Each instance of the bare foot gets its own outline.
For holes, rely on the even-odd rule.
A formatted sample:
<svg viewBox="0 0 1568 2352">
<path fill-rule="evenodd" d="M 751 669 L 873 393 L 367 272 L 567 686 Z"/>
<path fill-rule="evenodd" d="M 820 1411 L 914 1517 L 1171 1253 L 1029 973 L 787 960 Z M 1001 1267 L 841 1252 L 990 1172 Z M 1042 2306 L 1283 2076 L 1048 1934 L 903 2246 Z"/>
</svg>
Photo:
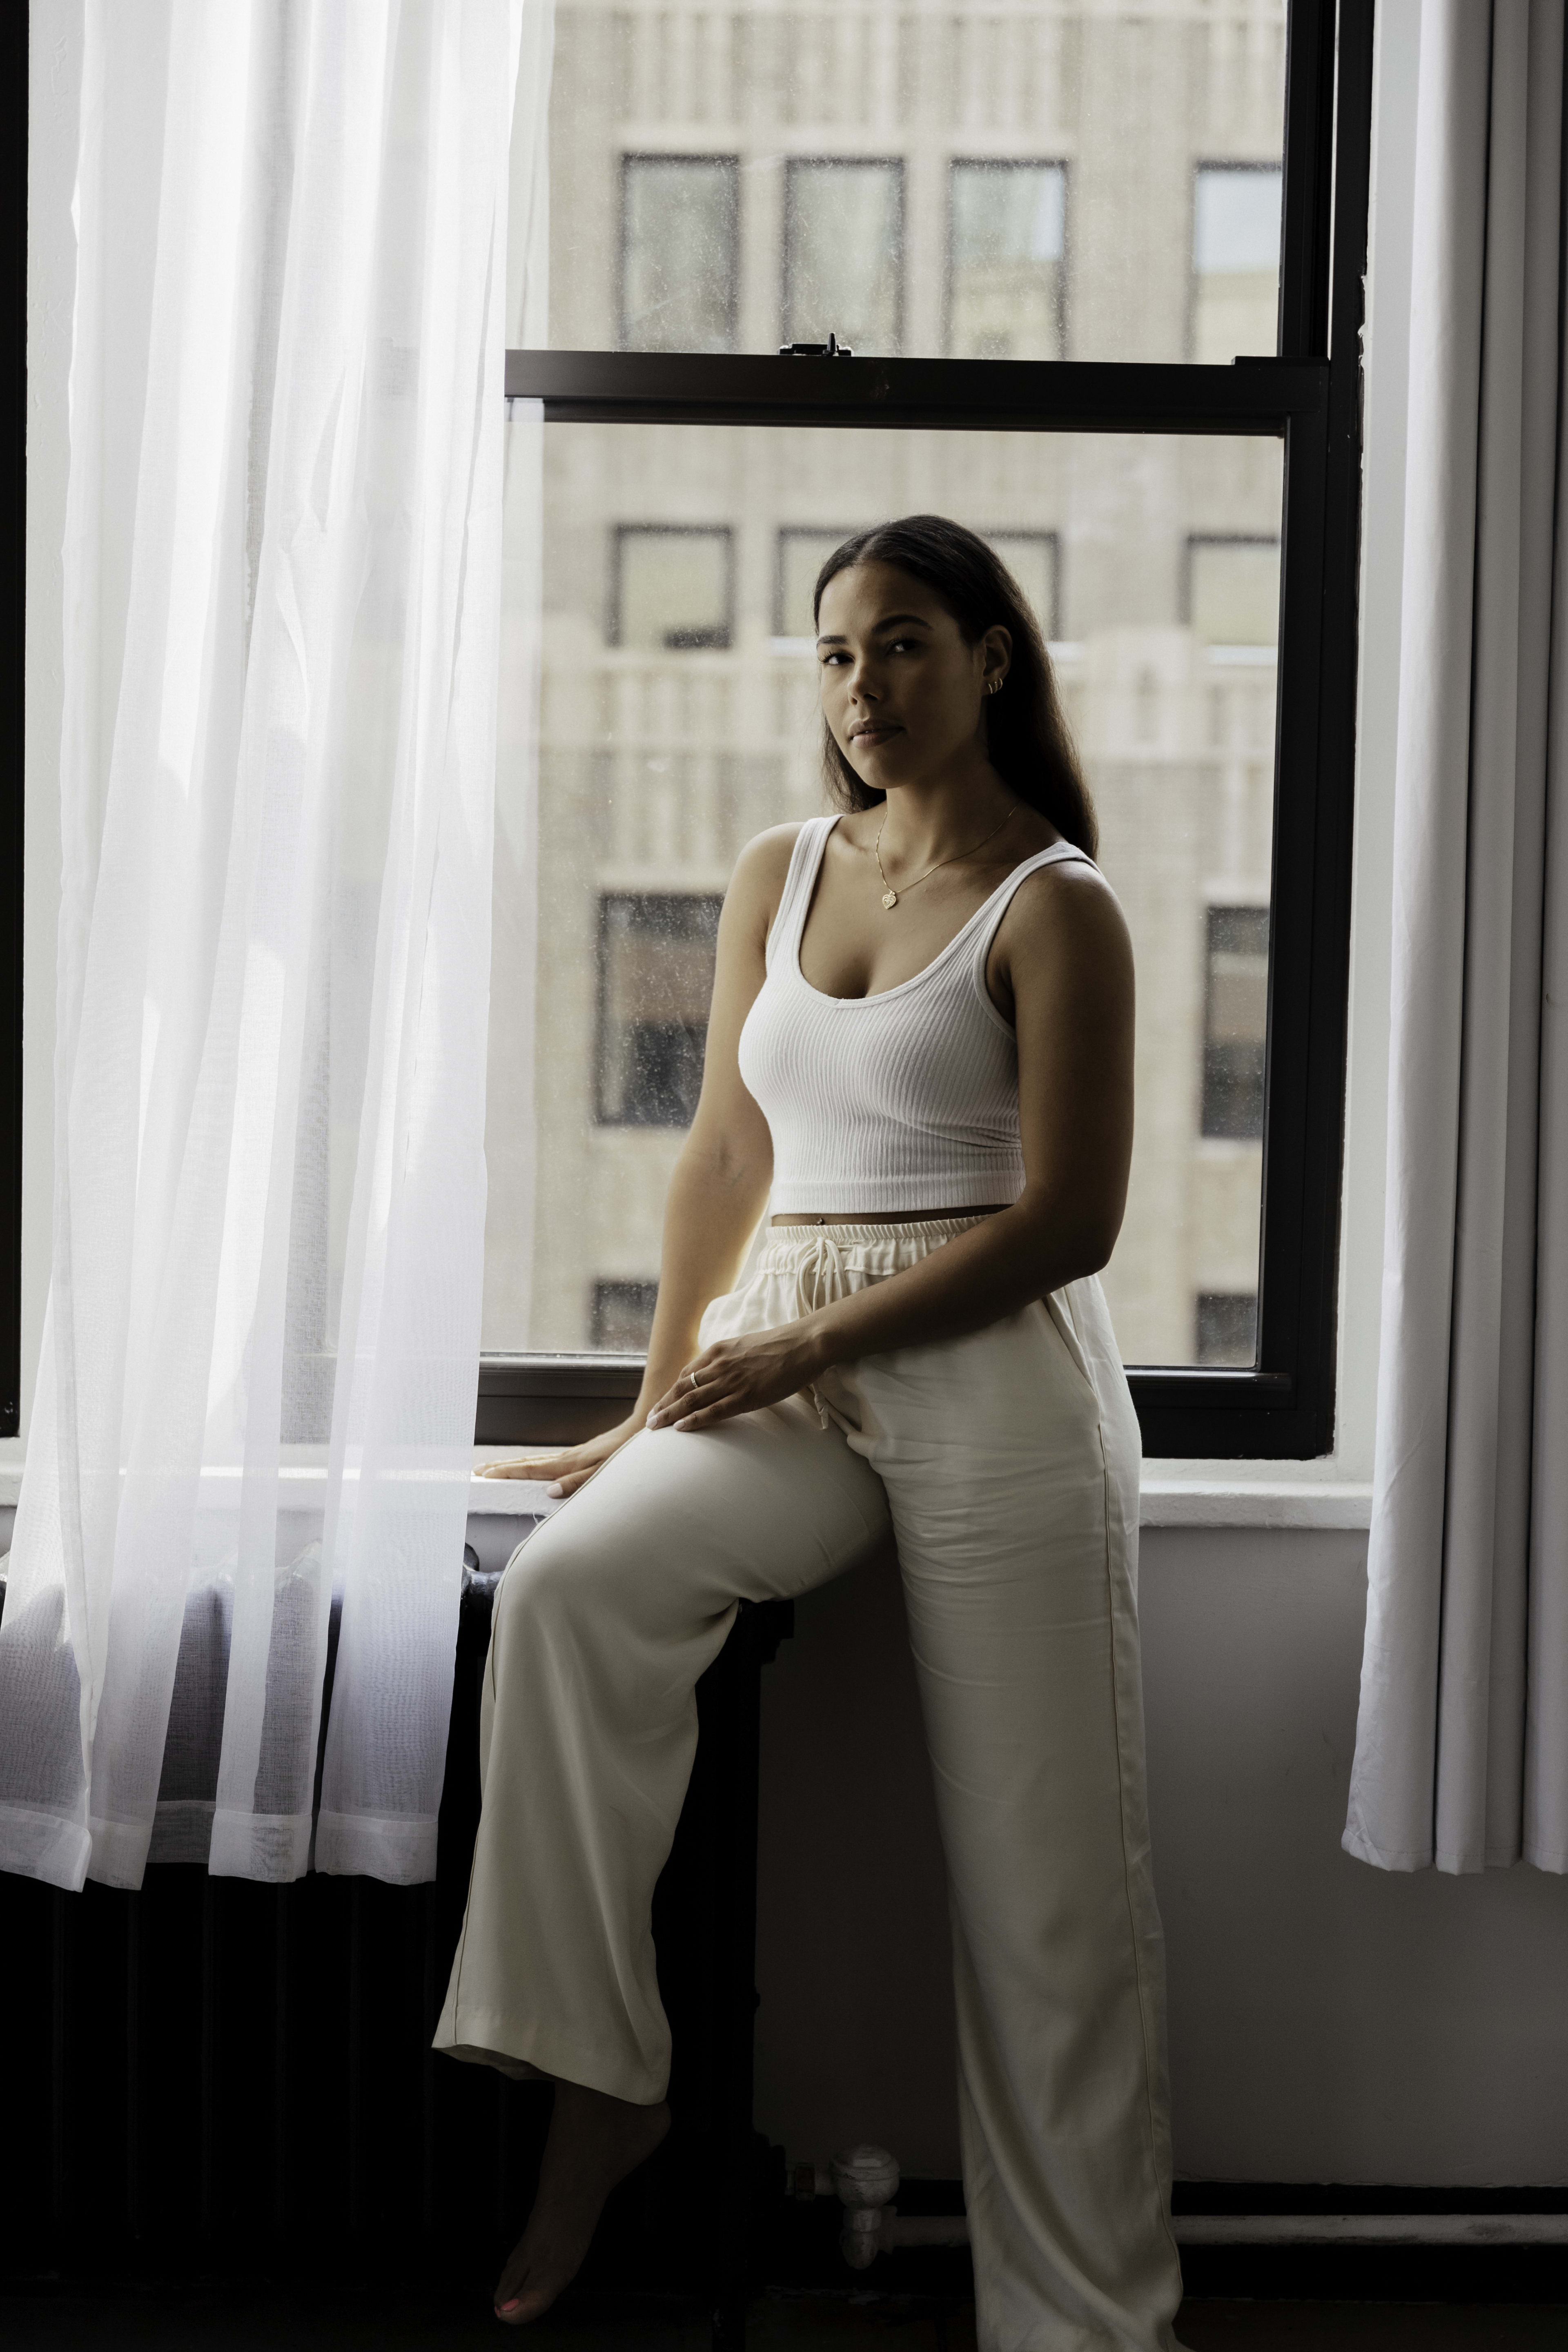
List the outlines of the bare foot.
<svg viewBox="0 0 1568 2352">
<path fill-rule="evenodd" d="M 517 2326 L 539 2317 L 573 2279 L 584 2258 L 605 2200 L 611 2190 L 654 2151 L 670 2128 L 668 2105 L 640 2106 L 563 2080 L 557 2085 L 536 2199 L 524 2231 L 503 2271 L 493 2298 L 498 2318 Z"/>
</svg>

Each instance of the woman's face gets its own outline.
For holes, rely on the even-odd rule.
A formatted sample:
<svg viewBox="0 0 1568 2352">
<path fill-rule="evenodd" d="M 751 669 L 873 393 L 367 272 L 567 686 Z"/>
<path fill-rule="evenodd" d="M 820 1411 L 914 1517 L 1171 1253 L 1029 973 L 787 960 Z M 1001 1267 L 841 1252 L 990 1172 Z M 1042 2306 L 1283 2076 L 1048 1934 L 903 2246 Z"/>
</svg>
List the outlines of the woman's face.
<svg viewBox="0 0 1568 2352">
<path fill-rule="evenodd" d="M 994 626 L 976 645 L 966 642 L 952 614 L 933 591 L 891 564 L 868 561 L 837 573 L 823 593 L 818 617 L 817 655 L 822 707 L 835 740 L 862 781 L 881 792 L 939 776 L 984 752 L 983 709 L 990 682 L 1005 674 L 1012 645 L 1006 628 Z"/>
</svg>

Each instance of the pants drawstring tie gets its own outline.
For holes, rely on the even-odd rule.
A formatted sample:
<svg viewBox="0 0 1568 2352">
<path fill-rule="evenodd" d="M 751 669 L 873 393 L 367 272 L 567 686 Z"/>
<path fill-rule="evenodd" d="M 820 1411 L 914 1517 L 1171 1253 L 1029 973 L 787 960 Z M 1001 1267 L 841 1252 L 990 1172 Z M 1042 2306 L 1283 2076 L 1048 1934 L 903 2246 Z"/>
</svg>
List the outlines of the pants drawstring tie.
<svg viewBox="0 0 1568 2352">
<path fill-rule="evenodd" d="M 825 1228 L 807 1228 L 808 1236 L 795 1268 L 797 1314 L 803 1317 L 849 1295 L 845 1261 L 837 1244 Z M 830 1412 L 815 1381 L 807 1386 L 824 1433 L 833 1427 Z"/>
</svg>

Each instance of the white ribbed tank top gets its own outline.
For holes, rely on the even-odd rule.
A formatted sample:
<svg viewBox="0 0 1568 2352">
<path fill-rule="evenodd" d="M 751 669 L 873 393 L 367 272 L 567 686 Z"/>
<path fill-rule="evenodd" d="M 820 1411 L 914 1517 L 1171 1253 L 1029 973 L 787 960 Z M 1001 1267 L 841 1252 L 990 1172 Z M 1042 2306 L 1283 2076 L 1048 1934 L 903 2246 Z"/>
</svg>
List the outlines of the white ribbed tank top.
<svg viewBox="0 0 1568 2352">
<path fill-rule="evenodd" d="M 1061 842 L 1017 865 L 940 953 L 912 979 L 864 998 L 837 998 L 811 987 L 799 970 L 800 941 L 834 816 L 805 822 L 795 845 L 783 895 L 765 945 L 766 976 L 738 1041 L 740 1075 L 769 1121 L 775 1159 L 771 1206 L 774 1213 L 850 1211 L 918 1212 L 1013 1201 L 1023 1188 L 1016 1034 L 994 1006 L 984 977 L 989 950 L 1014 892 L 1026 877 L 1050 863 L 1089 859 L 1071 844 Z"/>
</svg>

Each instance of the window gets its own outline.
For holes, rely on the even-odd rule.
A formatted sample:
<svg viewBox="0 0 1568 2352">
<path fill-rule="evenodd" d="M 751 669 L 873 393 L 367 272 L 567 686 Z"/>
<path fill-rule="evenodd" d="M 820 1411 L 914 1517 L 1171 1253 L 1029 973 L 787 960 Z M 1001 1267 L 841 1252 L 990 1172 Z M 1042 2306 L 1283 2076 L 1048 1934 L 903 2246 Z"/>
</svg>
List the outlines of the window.
<svg viewBox="0 0 1568 2352">
<path fill-rule="evenodd" d="M 635 1381 L 605 1283 L 652 1279 L 663 1195 L 700 1071 L 713 912 L 750 835 L 822 808 L 809 594 L 823 559 L 852 529 L 904 511 L 948 512 L 993 540 L 1039 614 L 1101 815 L 1103 866 L 1127 909 L 1140 974 L 1137 1144 L 1126 1222 L 1105 1283 L 1151 1454 L 1303 1455 L 1330 1444 L 1354 688 L 1358 341 L 1365 224 L 1371 49 L 1364 6 L 1293 12 L 1280 0 L 1250 0 L 1241 48 L 1215 40 L 1209 0 L 1170 0 L 1155 19 L 956 0 L 941 18 L 894 5 L 785 20 L 762 0 L 722 0 L 695 75 L 679 15 L 650 16 L 624 44 L 586 0 L 558 0 L 548 348 L 508 354 L 508 391 L 542 405 L 544 546 L 540 713 L 503 738 L 501 797 L 521 842 L 537 807 L 538 895 L 549 929 L 535 966 L 538 1152 L 515 1152 L 515 1213 L 494 1181 L 486 1342 L 512 1360 L 483 1376 L 490 1435 L 563 1434 L 573 1397 L 601 1412 Z M 604 243 L 626 180 L 626 124 L 651 149 L 691 151 L 718 122 L 734 166 L 733 236 L 665 241 L 670 286 L 699 322 L 668 350 L 625 350 Z M 491 1169 L 508 1166 L 504 1088 L 492 1083 Z M 778 356 L 834 333 L 857 357 Z M 703 341 L 720 311 L 735 321 L 730 352 Z M 530 955 L 528 920 L 497 929 Z"/>
<path fill-rule="evenodd" d="M 789 163 L 786 186 L 783 342 L 825 342 L 830 333 L 861 357 L 898 352 L 901 343 L 903 244 L 903 166 L 899 161 L 795 160 Z"/>
<path fill-rule="evenodd" d="M 721 900 L 710 897 L 606 896 L 600 901 L 597 1118 L 601 1125 L 686 1129 L 694 1114 L 700 1084 Z"/>
<path fill-rule="evenodd" d="M 1194 176 L 1193 226 L 1193 357 L 1201 363 L 1226 364 L 1239 354 L 1272 353 L 1276 348 L 1279 296 L 1282 174 L 1276 166 L 1257 164 L 1202 164 Z"/>
<path fill-rule="evenodd" d="M 860 525 L 830 530 L 789 525 L 778 532 L 773 632 L 776 639 L 792 641 L 803 648 L 815 640 L 812 605 L 815 584 L 824 562 Z"/>
<path fill-rule="evenodd" d="M 721 352 L 735 349 L 738 270 L 738 164 L 733 157 L 627 155 L 623 161 L 621 247 L 621 347 L 626 350 Z"/>
<path fill-rule="evenodd" d="M 778 532 L 772 633 L 777 641 L 803 647 L 815 638 L 811 599 L 822 564 L 860 525 L 828 530 L 789 525 Z M 983 530 L 1023 590 L 1047 640 L 1058 635 L 1058 538 L 1055 531 Z"/>
<path fill-rule="evenodd" d="M 731 644 L 732 595 L 732 542 L 730 530 L 676 527 L 621 526 L 616 530 L 613 602 L 607 635 L 611 645 L 652 652 L 725 648 Z"/>
<path fill-rule="evenodd" d="M 637 1280 L 600 1279 L 594 1284 L 591 1314 L 592 1344 L 595 1349 L 611 1353 L 640 1354 L 646 1350 L 650 1334 L 658 1286 L 656 1279 Z"/>
<path fill-rule="evenodd" d="M 958 357 L 1052 360 L 1061 357 L 1066 173 L 1061 164 L 958 160 L 952 165 L 948 349 Z"/>
<path fill-rule="evenodd" d="M 1060 635 L 1058 579 L 1059 539 L 1056 531 L 1024 532 L 1001 530 L 984 533 L 1021 587 L 1047 641 Z"/>
<path fill-rule="evenodd" d="M 1200 1365 L 1249 1368 L 1256 1360 L 1257 1294 L 1247 1293 L 1203 1293 L 1197 1298 L 1195 1358 Z"/>
<path fill-rule="evenodd" d="M 1196 634 L 1209 645 L 1273 647 L 1277 635 L 1279 596 L 1279 546 L 1277 539 L 1192 538 L 1187 541 L 1186 616 Z"/>
<path fill-rule="evenodd" d="M 1264 1133 L 1269 919 L 1268 908 L 1210 907 L 1207 916 L 1206 982 L 1202 1102 L 1202 1131 L 1205 1137 L 1255 1139 Z"/>
</svg>

